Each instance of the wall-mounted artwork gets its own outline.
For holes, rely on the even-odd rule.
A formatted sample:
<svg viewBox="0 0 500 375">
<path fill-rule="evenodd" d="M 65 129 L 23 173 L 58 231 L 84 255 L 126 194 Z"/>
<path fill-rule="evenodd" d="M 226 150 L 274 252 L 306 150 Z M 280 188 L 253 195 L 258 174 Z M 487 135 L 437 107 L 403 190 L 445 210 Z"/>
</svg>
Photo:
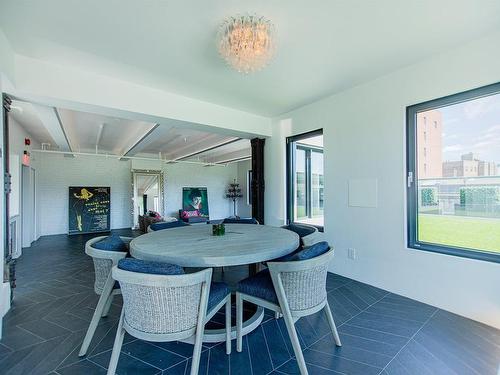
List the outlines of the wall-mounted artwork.
<svg viewBox="0 0 500 375">
<path fill-rule="evenodd" d="M 110 187 L 69 187 L 69 234 L 97 233 L 102 232 L 106 232 L 110 230 Z"/>
<path fill-rule="evenodd" d="M 206 187 L 183 187 L 183 211 L 198 211 L 198 216 L 207 217 L 208 219 L 209 215 L 208 196 Z"/>
</svg>

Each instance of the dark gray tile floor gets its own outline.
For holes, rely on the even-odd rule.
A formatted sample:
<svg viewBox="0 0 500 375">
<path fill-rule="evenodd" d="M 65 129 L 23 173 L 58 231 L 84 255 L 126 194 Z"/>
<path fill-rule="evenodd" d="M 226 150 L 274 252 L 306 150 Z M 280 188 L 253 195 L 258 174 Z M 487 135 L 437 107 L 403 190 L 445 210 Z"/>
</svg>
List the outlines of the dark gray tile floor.
<svg viewBox="0 0 500 375">
<path fill-rule="evenodd" d="M 310 374 L 402 374 L 456 374 L 497 375 L 500 367 L 500 331 L 482 324 L 332 273 L 328 278 L 328 297 L 344 345 L 340 348 L 335 347 L 326 319 L 321 313 L 299 320 L 297 327 Z M 105 374 L 111 351 L 121 306 L 119 298 L 114 304 L 109 317 L 102 319 L 86 358 L 80 359 L 77 354 L 97 300 L 93 290 L 93 268 L 91 259 L 84 254 L 83 247 L 89 236 L 61 236 L 42 237 L 29 249 L 25 249 L 23 257 L 18 261 L 18 286 L 12 308 L 4 319 L 4 336 L 0 343 L 0 374 Z M 282 318 L 276 321 L 271 313 L 266 313 L 265 320 L 259 328 L 244 338 L 244 351 L 237 354 L 233 341 L 233 353 L 227 357 L 223 344 L 204 346 L 199 374 L 299 374 L 298 369 Z M 178 343 L 150 343 L 135 339 L 127 335 L 119 361 L 118 374 L 188 374 L 192 345 Z M 246 269 L 225 269 L 224 276 L 231 284 L 245 275 Z M 224 320 L 220 313 L 211 324 L 216 326 Z M 218 269 L 217 278 L 223 277 Z M 120 233 L 130 235 L 130 230 Z"/>
</svg>

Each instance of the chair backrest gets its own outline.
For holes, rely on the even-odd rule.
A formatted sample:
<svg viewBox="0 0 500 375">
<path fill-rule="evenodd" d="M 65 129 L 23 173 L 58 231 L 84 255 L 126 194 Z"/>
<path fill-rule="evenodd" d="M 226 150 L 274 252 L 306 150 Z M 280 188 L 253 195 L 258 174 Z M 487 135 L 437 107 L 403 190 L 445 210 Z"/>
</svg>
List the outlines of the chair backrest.
<svg viewBox="0 0 500 375">
<path fill-rule="evenodd" d="M 179 275 L 165 275 L 147 274 L 123 270 L 114 265 L 112 272 L 113 278 L 119 282 L 123 298 L 124 328 L 133 336 L 144 340 L 159 341 L 168 341 L 184 339 L 194 335 L 199 317 L 203 314 L 201 318 L 205 319 L 206 314 L 212 269 L 203 270 L 195 273 Z"/>
<path fill-rule="evenodd" d="M 147 231 L 148 233 L 156 231 L 161 230 L 179 227 L 185 226 L 189 226 L 189 224 L 184 222 L 185 221 L 175 220 L 177 221 L 165 222 L 160 222 L 152 223 L 152 224 L 148 226 Z"/>
<path fill-rule="evenodd" d="M 280 305 L 287 304 L 293 316 L 299 317 L 312 314 L 322 308 L 327 301 L 326 282 L 328 267 L 334 253 L 333 248 L 325 253 L 312 259 L 300 261 L 280 262 L 267 262 Z"/>
<path fill-rule="evenodd" d="M 258 220 L 254 218 L 225 218 L 223 221 L 224 224 L 259 224 Z"/>
<path fill-rule="evenodd" d="M 311 225 L 302 223 L 291 223 L 291 224 L 280 227 L 294 232 L 298 234 L 301 239 L 306 236 L 310 235 L 318 231 L 319 230 L 315 227 Z"/>
<path fill-rule="evenodd" d="M 92 247 L 93 244 L 106 238 L 108 236 L 98 236 L 87 241 L 85 245 L 85 253 L 92 257 L 95 271 L 95 278 L 94 287 L 95 293 L 99 295 L 101 294 L 108 277 L 111 272 L 112 266 L 116 265 L 120 259 L 125 258 L 127 254 L 126 252 L 116 251 L 102 250 Z M 120 237 L 125 243 L 129 243 L 133 239 L 129 237 Z"/>
</svg>

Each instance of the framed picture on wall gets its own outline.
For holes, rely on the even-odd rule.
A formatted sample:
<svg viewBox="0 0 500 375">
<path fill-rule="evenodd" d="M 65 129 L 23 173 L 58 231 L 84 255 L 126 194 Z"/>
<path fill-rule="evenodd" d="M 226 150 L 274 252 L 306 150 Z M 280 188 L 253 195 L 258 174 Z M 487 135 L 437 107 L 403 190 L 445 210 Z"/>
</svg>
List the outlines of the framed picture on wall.
<svg viewBox="0 0 500 375">
<path fill-rule="evenodd" d="M 183 187 L 183 210 L 192 212 L 197 211 L 197 216 L 205 217 L 209 217 L 208 195 L 206 187 Z"/>
<path fill-rule="evenodd" d="M 70 235 L 75 234 L 110 232 L 110 187 L 71 186 L 69 189 L 69 229 L 68 231 Z"/>
</svg>

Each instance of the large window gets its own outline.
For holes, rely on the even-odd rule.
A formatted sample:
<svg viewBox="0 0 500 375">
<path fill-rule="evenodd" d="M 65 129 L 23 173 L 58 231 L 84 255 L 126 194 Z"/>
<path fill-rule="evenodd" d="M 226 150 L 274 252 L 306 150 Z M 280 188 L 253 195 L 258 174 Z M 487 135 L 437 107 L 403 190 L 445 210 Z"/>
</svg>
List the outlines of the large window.
<svg viewBox="0 0 500 375">
<path fill-rule="evenodd" d="M 415 105 L 407 108 L 407 126 L 408 246 L 413 248 L 491 261 L 500 262 L 500 83 Z"/>
<path fill-rule="evenodd" d="M 311 224 L 316 226 L 322 228 L 324 224 L 324 215 L 323 217 L 324 202 L 323 139 L 322 130 L 318 130 L 313 132 L 287 138 L 287 161 L 288 167 L 287 176 L 288 222 L 295 222 Z"/>
</svg>

